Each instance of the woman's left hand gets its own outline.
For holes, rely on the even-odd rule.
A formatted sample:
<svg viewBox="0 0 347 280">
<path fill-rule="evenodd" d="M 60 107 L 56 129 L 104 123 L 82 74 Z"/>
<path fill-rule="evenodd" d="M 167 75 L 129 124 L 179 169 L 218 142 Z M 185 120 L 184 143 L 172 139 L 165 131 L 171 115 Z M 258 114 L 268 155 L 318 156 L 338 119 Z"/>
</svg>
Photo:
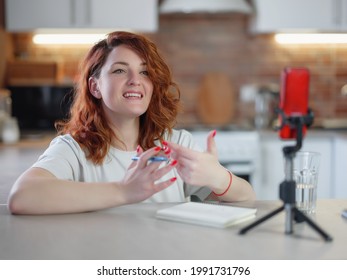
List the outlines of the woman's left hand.
<svg viewBox="0 0 347 280">
<path fill-rule="evenodd" d="M 209 133 L 207 139 L 207 148 L 205 152 L 199 152 L 170 142 L 166 143 L 171 151 L 171 157 L 177 160 L 176 168 L 178 173 L 186 183 L 197 186 L 206 186 L 217 191 L 222 186 L 227 185 L 230 176 L 223 166 L 219 163 L 216 144 L 214 138 L 216 131 L 214 130 Z"/>
</svg>

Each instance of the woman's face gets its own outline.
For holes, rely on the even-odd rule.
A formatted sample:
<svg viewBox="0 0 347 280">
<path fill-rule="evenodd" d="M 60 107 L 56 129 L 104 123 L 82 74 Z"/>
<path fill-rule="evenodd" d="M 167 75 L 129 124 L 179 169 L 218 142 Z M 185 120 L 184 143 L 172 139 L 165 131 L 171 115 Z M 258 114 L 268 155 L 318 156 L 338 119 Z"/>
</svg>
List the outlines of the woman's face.
<svg viewBox="0 0 347 280">
<path fill-rule="evenodd" d="M 136 118 L 145 113 L 149 105 L 153 91 L 153 86 L 152 81 L 148 78 L 147 66 L 145 62 L 139 55 L 126 45 L 120 45 L 111 51 L 101 71 L 99 78 L 90 78 L 89 83 L 89 87 L 92 94 L 97 98 L 102 99 L 102 106 L 107 116 L 112 120 L 118 120 L 132 118 Z"/>
</svg>

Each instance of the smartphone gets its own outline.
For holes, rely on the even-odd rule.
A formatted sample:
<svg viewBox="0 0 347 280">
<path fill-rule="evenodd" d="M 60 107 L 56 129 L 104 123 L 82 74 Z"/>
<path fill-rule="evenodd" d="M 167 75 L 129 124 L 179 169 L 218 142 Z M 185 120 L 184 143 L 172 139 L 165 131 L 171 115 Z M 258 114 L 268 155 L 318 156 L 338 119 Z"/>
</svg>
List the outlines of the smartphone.
<svg viewBox="0 0 347 280">
<path fill-rule="evenodd" d="M 279 108 L 282 110 L 286 117 L 295 116 L 304 116 L 308 114 L 308 107 L 309 85 L 309 73 L 308 69 L 304 68 L 293 68 L 287 67 L 282 71 L 281 76 L 280 101 Z M 297 133 L 296 129 L 290 127 L 287 123 L 279 130 L 279 137 L 282 139 L 296 139 Z M 303 128 L 303 136 L 305 136 L 307 128 L 305 125 Z M 280 114 L 279 119 L 280 123 L 282 123 L 282 117 Z"/>
</svg>

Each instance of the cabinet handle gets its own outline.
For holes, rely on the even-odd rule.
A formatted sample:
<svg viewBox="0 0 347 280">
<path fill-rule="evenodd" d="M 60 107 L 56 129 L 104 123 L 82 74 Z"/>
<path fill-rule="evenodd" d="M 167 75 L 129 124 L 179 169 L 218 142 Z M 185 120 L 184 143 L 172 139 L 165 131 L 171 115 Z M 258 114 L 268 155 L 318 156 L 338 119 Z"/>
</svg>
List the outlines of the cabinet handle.
<svg viewBox="0 0 347 280">
<path fill-rule="evenodd" d="M 342 29 L 345 29 L 347 24 L 347 0 L 341 0 L 341 14 L 340 12 L 341 20 L 341 25 Z"/>
<path fill-rule="evenodd" d="M 91 4 L 91 0 L 86 0 L 86 9 L 85 18 L 86 24 L 91 25 L 91 8 L 92 10 Z"/>
<path fill-rule="evenodd" d="M 342 4 L 342 0 L 334 0 L 336 1 L 332 1 L 333 9 L 333 22 L 338 26 L 336 27 L 340 27 L 342 18 L 341 17 L 342 10 L 343 6 Z"/>
<path fill-rule="evenodd" d="M 74 26 L 76 23 L 76 17 L 75 19 L 76 11 L 76 1 L 74 0 L 70 0 L 70 20 L 72 25 Z"/>
</svg>

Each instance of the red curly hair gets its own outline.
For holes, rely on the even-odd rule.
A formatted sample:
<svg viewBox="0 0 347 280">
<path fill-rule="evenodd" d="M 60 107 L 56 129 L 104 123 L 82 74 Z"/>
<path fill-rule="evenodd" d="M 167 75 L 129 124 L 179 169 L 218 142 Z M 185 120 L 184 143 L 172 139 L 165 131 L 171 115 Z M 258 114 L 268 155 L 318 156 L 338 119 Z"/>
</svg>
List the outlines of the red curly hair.
<svg viewBox="0 0 347 280">
<path fill-rule="evenodd" d="M 88 159 L 97 164 L 101 164 L 107 154 L 113 138 L 119 139 L 115 133 L 110 127 L 107 121 L 106 116 L 102 108 L 100 100 L 94 97 L 89 90 L 88 81 L 90 77 L 99 77 L 102 68 L 110 52 L 119 45 L 126 45 L 135 51 L 139 56 L 145 60 L 150 79 L 153 84 L 153 91 L 152 98 L 147 111 L 140 118 L 140 128 L 138 142 L 141 147 L 145 150 L 154 146 L 154 141 L 158 140 L 162 141 L 165 133 L 171 134 L 173 128 L 176 123 L 176 117 L 180 108 L 180 91 L 176 83 L 172 81 L 171 71 L 159 53 L 155 44 L 143 36 L 137 34 L 126 32 L 112 32 L 104 39 L 95 44 L 89 51 L 80 66 L 80 76 L 74 90 L 73 101 L 70 110 L 70 115 L 68 120 L 57 121 L 55 125 L 59 134 L 70 134 L 81 146 L 85 151 Z"/>
</svg>

